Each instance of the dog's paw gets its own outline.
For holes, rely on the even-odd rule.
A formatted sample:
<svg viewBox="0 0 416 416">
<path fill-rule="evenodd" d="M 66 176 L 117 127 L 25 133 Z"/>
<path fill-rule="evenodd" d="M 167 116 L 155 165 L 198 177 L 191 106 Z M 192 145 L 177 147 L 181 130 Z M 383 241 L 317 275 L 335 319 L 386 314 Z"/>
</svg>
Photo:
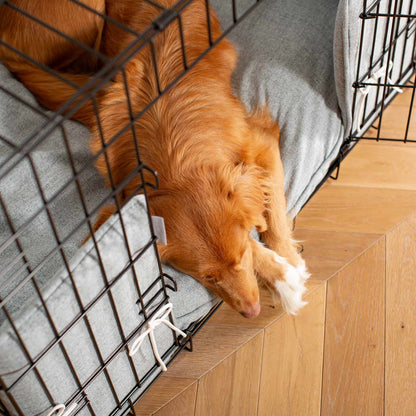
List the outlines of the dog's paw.
<svg viewBox="0 0 416 416">
<path fill-rule="evenodd" d="M 276 262 L 282 264 L 285 269 L 284 281 L 275 281 L 275 287 L 280 296 L 281 303 L 287 313 L 296 315 L 299 310 L 300 309 L 308 303 L 304 301 L 303 302 L 302 297 L 306 290 L 305 283 L 310 276 L 307 270 L 303 259 L 300 264 L 296 267 L 288 263 L 286 259 L 276 254 L 275 254 L 274 258 Z M 276 301 L 275 296 L 273 301 Z"/>
</svg>

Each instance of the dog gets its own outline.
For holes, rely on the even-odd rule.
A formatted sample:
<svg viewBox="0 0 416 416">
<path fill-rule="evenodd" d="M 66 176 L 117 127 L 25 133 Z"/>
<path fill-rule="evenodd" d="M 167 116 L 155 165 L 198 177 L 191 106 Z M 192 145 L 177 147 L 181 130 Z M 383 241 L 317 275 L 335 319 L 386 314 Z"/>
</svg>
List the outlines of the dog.
<svg viewBox="0 0 416 416">
<path fill-rule="evenodd" d="M 92 132 L 91 149 L 94 154 L 105 151 L 97 160 L 97 168 L 111 186 L 118 186 L 137 169 L 138 157 L 159 174 L 159 189 L 147 191 L 151 214 L 164 217 L 168 245 L 158 245 L 161 260 L 192 276 L 247 318 L 256 317 L 260 313 L 259 281 L 269 289 L 275 302 L 280 300 L 287 313 L 295 314 L 306 304 L 302 299 L 309 273 L 293 239 L 287 216 L 283 182 L 284 174 L 279 151 L 279 128 L 265 107 L 249 114 L 240 101 L 231 93 L 231 77 L 237 58 L 235 48 L 224 38 L 205 56 L 196 63 L 205 50 L 222 36 L 219 22 L 213 10 L 202 0 L 195 0 L 180 11 L 181 21 L 175 19 L 143 46 L 93 98 L 81 104 L 82 96 L 75 102 L 73 118 L 85 124 Z M 82 50 L 76 45 L 3 4 L 0 16 L 0 39 L 69 80 L 71 85 L 40 69 L 2 44 L 0 48 L 0 58 L 48 109 L 57 110 L 73 95 L 77 88 L 86 84 L 100 67 L 99 58 Z M 137 39 L 134 33 L 142 34 L 160 17 L 161 9 L 147 1 L 127 0 L 84 0 L 85 5 L 132 29 L 127 31 L 75 3 L 59 0 L 13 0 L 13 4 L 117 63 L 118 55 Z M 121 203 L 137 191 L 142 178 L 137 174 L 117 197 Z M 109 205 L 101 210 L 96 225 L 96 229 L 117 209 Z M 175 9 L 176 0 L 158 0 L 165 9 Z M 261 235 L 262 242 L 255 241 L 250 234 L 254 227 Z M 172 88 L 167 88 L 185 71 L 185 64 L 188 71 Z M 35 43 L 30 38 L 36 29 L 38 35 Z M 131 124 L 132 117 L 142 113 L 141 117 Z M 120 135 L 120 127 L 131 125 Z M 144 171 L 144 180 L 151 180 Z"/>
</svg>

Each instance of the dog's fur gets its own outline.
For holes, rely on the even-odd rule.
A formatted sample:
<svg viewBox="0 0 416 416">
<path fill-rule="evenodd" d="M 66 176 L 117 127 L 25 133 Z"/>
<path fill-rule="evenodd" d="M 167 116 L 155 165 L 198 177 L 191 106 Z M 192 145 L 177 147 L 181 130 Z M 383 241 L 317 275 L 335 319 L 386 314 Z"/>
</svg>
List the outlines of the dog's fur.
<svg viewBox="0 0 416 416">
<path fill-rule="evenodd" d="M 140 50 L 96 97 L 97 110 L 90 100 L 72 116 L 92 129 L 92 152 L 98 152 L 107 145 L 106 154 L 98 159 L 97 167 L 110 183 L 117 186 L 137 168 L 138 152 L 143 162 L 158 172 L 160 183 L 158 190 L 148 192 L 151 213 L 165 218 L 168 244 L 159 246 L 162 260 L 193 276 L 246 317 L 255 317 L 260 311 L 257 275 L 275 297 L 279 295 L 286 310 L 294 314 L 303 304 L 304 283 L 309 275 L 293 241 L 287 218 L 283 184 L 283 171 L 279 151 L 279 130 L 266 109 L 249 114 L 231 92 L 230 79 L 236 60 L 235 50 L 227 40 L 223 40 L 154 104 L 118 140 L 110 141 L 131 119 L 131 114 L 137 115 L 184 70 L 178 22 L 174 21 L 163 31 L 155 36 L 154 45 L 159 81 L 158 86 L 150 44 Z M 98 66 L 97 59 L 90 59 L 76 47 L 45 29 L 40 32 L 37 24 L 7 8 L 0 18 L 0 38 L 57 71 L 77 85 L 84 85 Z M 78 6 L 62 0 L 15 0 L 14 3 L 112 59 L 135 39 L 111 23 L 102 24 L 99 18 Z M 45 107 L 56 110 L 74 93 L 74 89 L 0 46 L 0 58 L 31 90 Z M 83 0 L 89 5 L 141 33 L 147 28 L 161 11 L 142 0 Z M 205 1 L 195 0 L 181 13 L 188 66 L 208 48 L 207 15 Z M 136 175 L 124 188 L 119 198 L 121 202 L 137 191 L 142 179 Z M 222 35 L 216 15 L 210 10 L 211 31 L 214 42 Z M 101 212 L 96 226 L 100 225 L 115 211 L 115 207 L 105 207 Z M 262 233 L 262 239 L 266 246 L 253 240 L 249 234 L 253 226 Z M 158 0 L 164 7 L 172 7 L 177 0 Z M 29 41 L 32 30 L 38 30 L 37 42 Z M 126 97 L 125 79 L 129 85 L 130 103 Z"/>
</svg>

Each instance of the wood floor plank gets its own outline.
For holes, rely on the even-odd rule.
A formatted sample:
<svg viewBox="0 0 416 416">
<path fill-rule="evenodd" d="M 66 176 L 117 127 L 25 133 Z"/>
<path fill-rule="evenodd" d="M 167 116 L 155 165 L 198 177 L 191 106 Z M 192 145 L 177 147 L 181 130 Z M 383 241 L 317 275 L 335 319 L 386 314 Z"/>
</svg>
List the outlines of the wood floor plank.
<svg viewBox="0 0 416 416">
<path fill-rule="evenodd" d="M 150 388 L 135 407 L 135 416 L 147 416 L 152 415 L 162 407 L 179 395 L 196 382 L 194 379 L 184 378 L 179 377 L 173 378 L 167 378 L 162 375 Z"/>
<path fill-rule="evenodd" d="M 319 191 L 309 202 L 297 218 L 297 228 L 312 229 L 331 231 L 384 234 L 416 210 L 416 191 L 405 190 L 372 188 L 349 186 L 336 186 L 331 185 Z"/>
<path fill-rule="evenodd" d="M 263 342 L 263 331 L 232 355 L 225 360 L 214 369 L 201 378 L 199 382 L 195 415 L 200 416 L 226 415 L 229 416 L 252 416 L 257 414 L 259 388 Z"/>
<path fill-rule="evenodd" d="M 346 158 L 342 166 L 338 180 L 333 182 L 333 186 L 352 186 L 376 188 L 387 188 L 416 190 L 416 147 L 410 147 L 405 145 L 392 147 L 387 144 L 381 143 L 377 146 L 362 142 L 356 146 L 352 152 L 351 157 Z"/>
<path fill-rule="evenodd" d="M 194 416 L 196 396 L 197 390 L 197 383 L 195 382 L 183 392 L 154 414 L 154 416 Z"/>
<path fill-rule="evenodd" d="M 341 272 L 328 282 L 325 337 L 323 382 L 322 395 L 322 415 L 354 415 L 379 416 L 383 414 L 384 402 L 383 398 L 384 390 L 384 310 L 385 288 L 385 239 L 381 239 L 373 246 Z"/>
<path fill-rule="evenodd" d="M 244 345 L 262 331 L 260 328 L 250 328 L 234 326 L 227 326 L 205 325 L 197 335 L 193 339 L 194 348 L 192 353 L 186 351 L 179 355 L 169 368 L 165 376 L 168 377 L 183 377 L 187 378 L 198 379 L 211 370 L 222 361 Z"/>
<path fill-rule="evenodd" d="M 386 238 L 386 355 L 385 416 L 412 416 L 416 414 L 416 215 L 412 217 L 390 232 Z"/>
<path fill-rule="evenodd" d="M 301 229 L 297 228 L 294 234 L 294 238 L 301 241 L 304 247 L 303 256 L 313 279 L 326 280 L 338 272 L 362 253 L 370 246 L 381 237 L 381 234 L 374 234 L 352 233 Z"/>
<path fill-rule="evenodd" d="M 287 315 L 266 329 L 264 346 L 258 416 L 278 415 L 287 416 L 314 416 L 319 415 L 321 391 L 325 309 L 326 283 L 322 285 L 312 293 L 308 300 L 309 304 L 295 317 Z"/>
</svg>

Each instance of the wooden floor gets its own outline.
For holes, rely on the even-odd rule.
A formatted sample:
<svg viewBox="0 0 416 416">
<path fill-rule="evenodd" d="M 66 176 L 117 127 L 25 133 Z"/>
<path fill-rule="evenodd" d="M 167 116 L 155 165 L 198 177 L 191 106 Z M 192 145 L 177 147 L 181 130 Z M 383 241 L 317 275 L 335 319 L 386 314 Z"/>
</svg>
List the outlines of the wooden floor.
<svg viewBox="0 0 416 416">
<path fill-rule="evenodd" d="M 416 415 L 416 144 L 407 144 L 366 142 L 361 141 L 343 163 L 338 181 L 328 182 L 306 206 L 297 220 L 296 238 L 304 240 L 304 256 L 313 275 L 307 296 L 308 304 L 297 317 L 285 315 L 280 306 L 273 307 L 269 295 L 262 291 L 262 313 L 256 320 L 246 320 L 224 305 L 194 339 L 194 353 L 183 352 L 137 405 L 135 414 L 141 416 L 256 416 L 303 416 L 312 415 L 407 416 Z M 393 125 L 405 95 L 389 111 L 388 127 Z"/>
</svg>

